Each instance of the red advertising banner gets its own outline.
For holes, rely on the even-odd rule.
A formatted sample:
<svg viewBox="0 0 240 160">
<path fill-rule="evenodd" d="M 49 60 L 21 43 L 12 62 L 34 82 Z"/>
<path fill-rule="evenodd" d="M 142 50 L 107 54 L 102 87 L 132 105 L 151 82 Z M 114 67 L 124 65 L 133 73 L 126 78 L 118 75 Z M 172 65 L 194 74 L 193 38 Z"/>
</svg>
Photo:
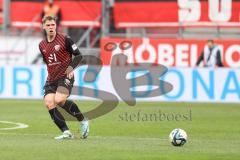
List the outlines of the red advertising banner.
<svg viewBox="0 0 240 160">
<path fill-rule="evenodd" d="M 232 26 L 240 26 L 240 1 L 234 0 L 210 0 L 206 1 L 192 0 L 163 1 L 155 1 L 151 0 L 147 1 L 136 1 L 132 0 L 121 2 L 120 0 L 116 2 L 114 10 L 115 23 L 116 27 L 146 27 L 169 26 L 221 26 L 225 27 Z"/>
<path fill-rule="evenodd" d="M 61 9 L 62 17 L 61 25 L 71 27 L 77 26 L 77 27 L 81 26 L 86 27 L 91 26 L 96 27 L 100 27 L 101 6 L 101 2 L 99 1 L 57 1 L 54 3 L 58 4 Z M 11 2 L 10 9 L 11 25 L 18 27 L 25 27 L 29 26 L 40 27 L 41 25 L 41 14 L 43 9 L 44 3 L 40 1 L 16 1 L 16 0 Z"/>
<path fill-rule="evenodd" d="M 41 20 L 40 16 L 43 8 L 43 3 L 37 2 L 14 1 L 10 3 L 10 14 L 11 24 L 12 26 L 21 27 L 25 27 L 29 26 L 40 27 L 41 25 L 40 20 Z"/>
<path fill-rule="evenodd" d="M 116 38 L 103 38 L 101 41 L 101 58 L 104 65 L 110 65 L 112 55 L 121 53 L 127 55 L 129 63 L 150 63 L 161 64 L 167 66 L 190 67 L 195 66 L 196 62 L 202 51 L 205 45 L 206 41 L 202 40 L 188 40 L 166 39 L 159 39 L 137 38 L 130 39 Z M 240 47 L 239 40 L 215 40 L 215 43 L 220 47 L 222 59 L 225 67 L 240 67 Z M 132 47 L 128 48 L 125 50 L 119 49 L 122 48 L 118 45 L 123 41 L 127 41 L 132 43 Z M 117 44 L 111 52 L 106 46 L 111 46 L 108 44 Z"/>
<path fill-rule="evenodd" d="M 3 22 L 3 0 L 0 0 L 0 24 L 4 23 Z"/>
</svg>

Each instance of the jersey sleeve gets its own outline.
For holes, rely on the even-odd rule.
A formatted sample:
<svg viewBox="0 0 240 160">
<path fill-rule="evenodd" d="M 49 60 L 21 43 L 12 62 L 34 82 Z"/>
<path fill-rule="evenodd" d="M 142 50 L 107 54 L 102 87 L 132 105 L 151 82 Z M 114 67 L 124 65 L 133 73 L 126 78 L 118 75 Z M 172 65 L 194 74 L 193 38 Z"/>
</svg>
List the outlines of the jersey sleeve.
<svg viewBox="0 0 240 160">
<path fill-rule="evenodd" d="M 39 50 L 43 58 L 43 60 L 46 64 L 46 61 L 44 57 L 44 55 L 41 49 L 40 44 L 39 45 Z"/>
<path fill-rule="evenodd" d="M 70 53 L 75 56 L 80 55 L 82 55 L 77 46 L 69 36 L 66 36 L 65 38 L 66 50 Z"/>
<path fill-rule="evenodd" d="M 42 54 L 42 50 L 41 49 L 40 44 L 38 45 L 40 53 Z"/>
</svg>

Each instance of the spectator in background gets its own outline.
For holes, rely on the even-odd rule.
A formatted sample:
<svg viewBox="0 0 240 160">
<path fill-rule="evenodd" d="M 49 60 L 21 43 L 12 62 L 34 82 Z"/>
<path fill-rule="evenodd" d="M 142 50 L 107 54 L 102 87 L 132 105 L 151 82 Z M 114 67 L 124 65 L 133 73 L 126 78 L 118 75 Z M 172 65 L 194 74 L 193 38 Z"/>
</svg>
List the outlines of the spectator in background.
<svg viewBox="0 0 240 160">
<path fill-rule="evenodd" d="M 197 61 L 196 66 L 200 66 L 199 65 L 203 60 L 203 66 L 206 67 L 221 67 L 223 66 L 221 58 L 221 52 L 219 46 L 215 44 L 213 40 L 208 40 L 206 46 L 205 44 L 204 49 L 201 54 Z"/>
<path fill-rule="evenodd" d="M 62 18 L 61 11 L 61 10 L 59 6 L 60 5 L 55 4 L 53 0 L 47 0 L 45 5 L 44 6 L 42 13 L 42 18 L 45 16 L 53 16 L 57 18 L 57 25 L 58 27 Z"/>
</svg>

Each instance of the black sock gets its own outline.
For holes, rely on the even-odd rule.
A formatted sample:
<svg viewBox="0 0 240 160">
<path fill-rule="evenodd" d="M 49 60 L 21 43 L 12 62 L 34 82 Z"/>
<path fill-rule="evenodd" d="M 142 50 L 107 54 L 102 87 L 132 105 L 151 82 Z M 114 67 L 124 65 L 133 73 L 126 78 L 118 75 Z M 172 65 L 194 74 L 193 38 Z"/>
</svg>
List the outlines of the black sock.
<svg viewBox="0 0 240 160">
<path fill-rule="evenodd" d="M 66 100 L 65 104 L 63 106 L 59 106 L 61 107 L 68 112 L 68 113 L 77 118 L 78 121 L 82 121 L 84 120 L 84 116 L 83 115 L 80 111 L 77 105 L 72 101 L 68 100 Z"/>
<path fill-rule="evenodd" d="M 49 113 L 51 117 L 54 122 L 62 132 L 67 131 L 65 130 L 69 130 L 69 129 L 66 124 L 65 120 L 61 113 L 60 113 L 56 107 L 54 108 L 50 110 L 49 109 Z"/>
</svg>

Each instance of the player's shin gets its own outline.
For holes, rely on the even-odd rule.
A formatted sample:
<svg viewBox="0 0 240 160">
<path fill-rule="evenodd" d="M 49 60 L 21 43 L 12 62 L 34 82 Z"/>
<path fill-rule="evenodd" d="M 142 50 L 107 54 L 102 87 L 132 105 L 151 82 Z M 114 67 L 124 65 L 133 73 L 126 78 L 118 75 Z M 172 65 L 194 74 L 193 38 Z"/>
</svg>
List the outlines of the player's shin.
<svg viewBox="0 0 240 160">
<path fill-rule="evenodd" d="M 61 113 L 60 113 L 56 107 L 54 108 L 50 110 L 49 109 L 49 113 L 52 119 L 59 129 L 63 132 L 67 130 L 69 130 L 69 129 L 66 123 L 64 118 Z"/>
<path fill-rule="evenodd" d="M 77 118 L 78 121 L 82 121 L 84 120 L 84 116 L 83 115 L 79 109 L 77 105 L 77 104 L 70 100 L 66 100 L 65 104 L 60 106 L 61 107 L 68 112 L 68 113 L 76 118 Z"/>
</svg>

